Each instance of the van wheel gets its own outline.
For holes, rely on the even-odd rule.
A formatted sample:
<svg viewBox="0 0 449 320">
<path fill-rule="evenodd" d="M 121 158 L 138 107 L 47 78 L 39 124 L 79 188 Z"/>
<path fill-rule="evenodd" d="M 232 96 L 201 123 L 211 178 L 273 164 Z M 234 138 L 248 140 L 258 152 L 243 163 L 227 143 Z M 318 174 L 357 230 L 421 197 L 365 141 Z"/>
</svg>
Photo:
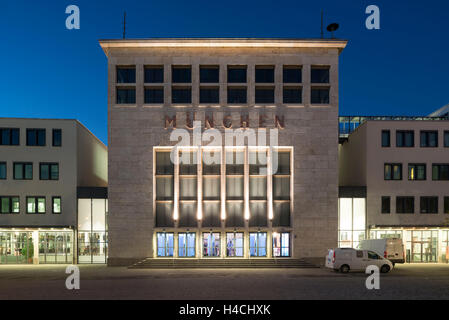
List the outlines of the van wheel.
<svg viewBox="0 0 449 320">
<path fill-rule="evenodd" d="M 387 265 L 383 265 L 381 268 L 381 273 L 388 273 L 390 271 L 390 267 Z"/>
<path fill-rule="evenodd" d="M 348 273 L 350 269 L 348 265 L 343 265 L 340 267 L 340 271 L 343 273 Z"/>
</svg>

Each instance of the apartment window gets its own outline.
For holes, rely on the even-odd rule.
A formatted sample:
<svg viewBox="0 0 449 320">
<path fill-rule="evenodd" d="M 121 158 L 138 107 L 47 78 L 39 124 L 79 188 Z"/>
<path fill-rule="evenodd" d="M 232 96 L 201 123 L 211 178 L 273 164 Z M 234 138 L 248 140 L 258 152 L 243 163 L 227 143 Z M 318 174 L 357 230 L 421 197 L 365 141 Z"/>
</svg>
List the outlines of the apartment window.
<svg viewBox="0 0 449 320">
<path fill-rule="evenodd" d="M 117 95 L 116 99 L 117 104 L 135 104 L 136 102 L 136 89 L 134 88 L 117 88 Z"/>
<path fill-rule="evenodd" d="M 409 164 L 408 167 L 408 180 L 413 180 L 411 181 L 420 180 L 426 180 L 426 164 Z"/>
<path fill-rule="evenodd" d="M 40 180 L 59 180 L 59 164 L 57 163 L 40 163 Z"/>
<path fill-rule="evenodd" d="M 33 167 L 32 163 L 14 163 L 13 166 L 13 176 L 14 180 L 32 180 L 33 178 Z"/>
<path fill-rule="evenodd" d="M 26 130 L 27 136 L 27 146 L 45 146 L 46 144 L 46 130 L 44 129 L 28 129 Z"/>
<path fill-rule="evenodd" d="M 398 130 L 397 132 L 396 130 L 396 147 L 414 147 L 414 131 L 402 131 Z"/>
<path fill-rule="evenodd" d="M 432 180 L 437 180 L 435 181 L 442 180 L 449 180 L 449 164 L 433 164 L 432 167 Z"/>
<path fill-rule="evenodd" d="M 444 197 L 444 213 L 449 214 L 449 196 L 445 196 L 447 197 Z"/>
<path fill-rule="evenodd" d="M 145 88 L 144 95 L 144 103 L 147 104 L 160 104 L 164 103 L 164 89 L 162 88 Z"/>
<path fill-rule="evenodd" d="M 117 66 L 117 83 L 136 83 L 136 70 L 135 66 Z"/>
<path fill-rule="evenodd" d="M 314 104 L 329 104 L 329 97 L 330 89 L 328 88 L 326 88 L 312 87 L 311 92 L 311 103 Z"/>
<path fill-rule="evenodd" d="M 200 82 L 203 83 L 218 83 L 219 81 L 219 67 L 217 66 L 200 66 Z"/>
<path fill-rule="evenodd" d="M 300 66 L 284 66 L 283 69 L 283 83 L 301 83 L 302 81 L 302 70 Z"/>
<path fill-rule="evenodd" d="M 28 197 L 26 198 L 27 206 L 27 213 L 30 214 L 45 214 L 46 210 L 46 201 L 45 197 Z"/>
<path fill-rule="evenodd" d="M 247 81 L 247 70 L 246 66 L 228 66 L 227 74 L 228 76 L 228 83 L 246 83 Z"/>
<path fill-rule="evenodd" d="M 191 88 L 181 88 L 173 87 L 172 90 L 172 103 L 175 104 L 183 103 L 190 104 L 191 102 Z"/>
<path fill-rule="evenodd" d="M 16 128 L 0 128 L 0 145 L 11 145 L 16 146 L 20 145 L 20 130 Z"/>
<path fill-rule="evenodd" d="M 390 214 L 390 212 L 391 198 L 388 196 L 382 196 L 381 201 L 381 213 L 384 214 Z"/>
<path fill-rule="evenodd" d="M 255 92 L 255 103 L 274 103 L 274 88 L 268 87 L 256 87 Z"/>
<path fill-rule="evenodd" d="M 311 83 L 329 83 L 329 78 L 330 80 L 329 73 L 329 67 L 312 67 L 311 70 Z"/>
<path fill-rule="evenodd" d="M 274 83 L 274 67 L 272 66 L 256 66 L 255 71 L 255 82 L 258 83 Z"/>
<path fill-rule="evenodd" d="M 449 147 L 449 131 L 445 131 L 444 134 L 444 147 Z"/>
<path fill-rule="evenodd" d="M 438 147 L 438 131 L 421 131 L 420 136 L 420 146 L 423 147 Z"/>
<path fill-rule="evenodd" d="M 172 66 L 172 83 L 191 83 L 191 66 Z"/>
<path fill-rule="evenodd" d="M 200 88 L 200 103 L 219 103 L 219 88 L 211 88 L 204 87 Z"/>
<path fill-rule="evenodd" d="M 385 164 L 384 167 L 384 180 L 402 180 L 402 164 Z"/>
<path fill-rule="evenodd" d="M 414 212 L 414 197 L 396 197 L 396 213 L 401 214 L 413 214 Z"/>
<path fill-rule="evenodd" d="M 247 102 L 247 89 L 245 88 L 228 88 L 227 93 L 227 103 L 232 104 L 246 104 Z"/>
<path fill-rule="evenodd" d="M 59 196 L 55 197 L 52 197 L 52 213 L 55 214 L 60 214 L 61 212 L 61 197 Z"/>
<path fill-rule="evenodd" d="M 438 212 L 438 197 L 421 197 L 420 200 L 420 212 L 423 214 L 437 214 Z"/>
<path fill-rule="evenodd" d="M 55 147 L 61 147 L 62 145 L 62 130 L 60 129 L 53 129 L 52 134 L 52 146 Z"/>
<path fill-rule="evenodd" d="M 0 180 L 4 180 L 7 179 L 7 163 L 5 162 L 0 162 Z"/>
<path fill-rule="evenodd" d="M 283 103 L 285 104 L 294 103 L 298 103 L 298 104 L 302 103 L 302 89 L 299 87 L 284 87 L 283 90 Z"/>
<path fill-rule="evenodd" d="M 3 214 L 16 214 L 20 212 L 20 201 L 19 197 L 15 196 L 0 196 L 0 213 Z"/>
<path fill-rule="evenodd" d="M 383 147 L 390 147 L 390 130 L 382 130 L 381 140 L 382 146 Z"/>
<path fill-rule="evenodd" d="M 163 66 L 145 66 L 144 73 L 144 82 L 147 83 L 163 83 L 164 81 L 164 70 Z"/>
</svg>

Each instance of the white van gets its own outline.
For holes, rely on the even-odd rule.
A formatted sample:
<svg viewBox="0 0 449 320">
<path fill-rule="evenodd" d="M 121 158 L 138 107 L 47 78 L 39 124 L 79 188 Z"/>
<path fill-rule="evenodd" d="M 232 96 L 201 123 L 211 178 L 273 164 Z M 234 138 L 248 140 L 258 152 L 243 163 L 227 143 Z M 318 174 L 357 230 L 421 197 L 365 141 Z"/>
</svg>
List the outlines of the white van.
<svg viewBox="0 0 449 320">
<path fill-rule="evenodd" d="M 376 239 L 362 240 L 360 243 L 358 248 L 362 250 L 370 250 L 375 252 L 387 259 L 391 261 L 393 265 L 397 263 L 405 263 L 404 248 L 403 244 L 402 239 L 398 238 L 390 238 L 388 239 Z"/>
<path fill-rule="evenodd" d="M 341 271 L 342 273 L 346 273 L 350 271 L 365 271 L 368 266 L 373 265 L 377 266 L 382 273 L 387 273 L 393 268 L 393 264 L 388 260 L 384 258 L 376 253 L 372 251 L 366 250 L 358 250 L 351 248 L 336 248 L 334 249 L 329 249 L 328 254 L 326 257 L 326 261 L 325 266 L 332 269 L 336 271 Z"/>
</svg>

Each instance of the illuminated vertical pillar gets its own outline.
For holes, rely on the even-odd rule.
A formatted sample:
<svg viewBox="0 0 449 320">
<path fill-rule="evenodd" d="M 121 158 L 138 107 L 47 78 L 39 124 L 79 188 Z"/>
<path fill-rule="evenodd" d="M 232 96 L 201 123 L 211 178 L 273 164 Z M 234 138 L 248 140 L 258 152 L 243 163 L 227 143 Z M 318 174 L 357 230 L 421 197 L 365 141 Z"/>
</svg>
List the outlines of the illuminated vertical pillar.
<svg viewBox="0 0 449 320">
<path fill-rule="evenodd" d="M 173 217 L 174 221 L 178 221 L 179 219 L 179 151 L 177 147 L 175 147 L 174 150 L 175 153 L 174 158 L 175 161 L 174 166 L 174 192 L 173 211 Z"/>
<path fill-rule="evenodd" d="M 222 147 L 221 150 L 221 163 L 220 161 L 221 167 L 221 173 L 220 177 L 221 181 L 221 189 L 220 187 L 221 195 L 221 220 L 226 220 L 226 160 L 225 162 L 226 156 L 226 151 L 225 147 Z"/>
<path fill-rule="evenodd" d="M 272 148 L 270 147 L 267 151 L 267 200 L 268 218 L 270 221 L 273 220 L 273 191 L 272 193 L 273 188 L 272 179 L 273 179 L 272 166 L 272 162 L 271 160 L 273 155 L 272 154 Z"/>
<path fill-rule="evenodd" d="M 198 220 L 202 220 L 203 216 L 202 209 L 202 167 L 203 163 L 202 158 L 202 148 L 199 146 L 196 151 L 197 153 L 197 205 L 197 218 Z"/>
<path fill-rule="evenodd" d="M 248 147 L 244 147 L 244 216 L 245 220 L 249 220 L 250 218 L 249 197 L 249 161 Z"/>
</svg>

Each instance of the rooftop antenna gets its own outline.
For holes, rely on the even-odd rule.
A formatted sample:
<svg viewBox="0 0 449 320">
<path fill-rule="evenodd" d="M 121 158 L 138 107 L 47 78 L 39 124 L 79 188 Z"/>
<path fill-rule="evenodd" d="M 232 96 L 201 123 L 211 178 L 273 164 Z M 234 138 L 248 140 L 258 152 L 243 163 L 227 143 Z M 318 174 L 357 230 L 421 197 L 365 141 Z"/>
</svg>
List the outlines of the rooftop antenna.
<svg viewBox="0 0 449 320">
<path fill-rule="evenodd" d="M 126 11 L 124 11 L 124 15 L 123 28 L 123 39 L 127 38 L 126 37 Z"/>
<path fill-rule="evenodd" d="M 323 26 L 323 10 L 321 10 L 321 39 L 325 38 L 324 37 Z"/>
<path fill-rule="evenodd" d="M 333 23 L 327 26 L 327 30 L 329 33 L 330 31 L 332 35 L 332 39 L 335 39 L 334 35 L 334 31 L 338 30 L 339 26 L 339 24 L 337 23 Z"/>
</svg>

